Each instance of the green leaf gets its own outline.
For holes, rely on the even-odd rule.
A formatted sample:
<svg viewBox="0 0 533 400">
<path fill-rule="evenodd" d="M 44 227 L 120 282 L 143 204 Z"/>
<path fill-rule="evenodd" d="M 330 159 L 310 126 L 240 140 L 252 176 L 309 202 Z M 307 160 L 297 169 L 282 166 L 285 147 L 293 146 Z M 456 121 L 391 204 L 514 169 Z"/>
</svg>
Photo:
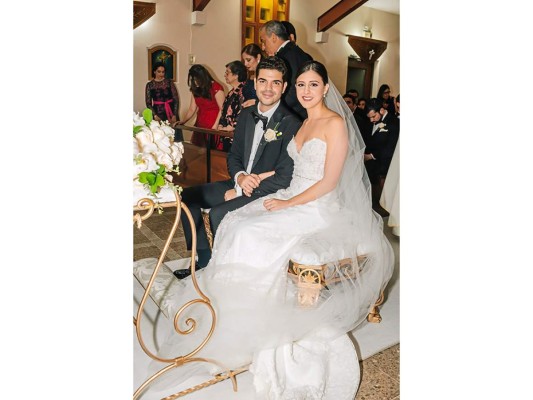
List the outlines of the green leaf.
<svg viewBox="0 0 533 400">
<path fill-rule="evenodd" d="M 139 182 L 142 183 L 148 183 L 148 175 L 151 173 L 146 172 L 143 172 L 139 173 Z"/>
<path fill-rule="evenodd" d="M 156 181 L 156 175 L 153 173 L 149 173 L 147 176 L 147 178 L 148 184 L 153 185 Z"/>
<path fill-rule="evenodd" d="M 165 180 L 163 176 L 159 175 L 157 175 L 155 179 L 155 184 L 159 186 L 164 186 L 165 184 Z"/>
<path fill-rule="evenodd" d="M 165 174 L 166 170 L 164 166 L 163 165 L 159 165 L 159 167 L 157 171 L 158 174 Z"/>
<path fill-rule="evenodd" d="M 140 173 L 139 174 L 139 182 L 142 183 L 147 183 L 151 185 L 153 185 L 156 180 L 155 176 L 157 176 L 152 172 L 142 172 Z"/>
<path fill-rule="evenodd" d="M 142 130 L 142 126 L 136 126 L 133 128 L 133 132 L 134 136 Z"/>
<path fill-rule="evenodd" d="M 151 110 L 147 108 L 143 110 L 143 117 L 146 123 L 146 125 L 150 125 L 150 124 L 153 119 L 153 115 Z"/>
</svg>

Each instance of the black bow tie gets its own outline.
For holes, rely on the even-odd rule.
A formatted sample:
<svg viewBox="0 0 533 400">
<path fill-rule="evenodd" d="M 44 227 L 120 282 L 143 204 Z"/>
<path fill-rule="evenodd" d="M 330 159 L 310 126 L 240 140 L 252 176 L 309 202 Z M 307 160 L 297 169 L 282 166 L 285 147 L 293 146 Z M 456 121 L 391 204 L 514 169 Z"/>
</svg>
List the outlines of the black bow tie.
<svg viewBox="0 0 533 400">
<path fill-rule="evenodd" d="M 261 120 L 263 124 L 263 130 L 266 130 L 267 123 L 268 121 L 268 117 L 261 115 L 254 111 L 252 111 L 252 115 L 256 124 L 257 124 L 258 121 Z"/>
</svg>

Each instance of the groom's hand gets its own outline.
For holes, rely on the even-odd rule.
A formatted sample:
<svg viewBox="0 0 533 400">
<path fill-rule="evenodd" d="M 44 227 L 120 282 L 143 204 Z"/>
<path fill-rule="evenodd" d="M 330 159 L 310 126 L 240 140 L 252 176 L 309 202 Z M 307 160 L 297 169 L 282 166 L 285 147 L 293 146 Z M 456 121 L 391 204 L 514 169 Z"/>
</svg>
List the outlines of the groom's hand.
<svg viewBox="0 0 533 400">
<path fill-rule="evenodd" d="M 242 188 L 243 192 L 246 196 L 250 197 L 254 189 L 258 187 L 261 181 L 260 177 L 256 174 L 245 175 L 243 174 L 238 177 L 238 185 Z"/>
</svg>

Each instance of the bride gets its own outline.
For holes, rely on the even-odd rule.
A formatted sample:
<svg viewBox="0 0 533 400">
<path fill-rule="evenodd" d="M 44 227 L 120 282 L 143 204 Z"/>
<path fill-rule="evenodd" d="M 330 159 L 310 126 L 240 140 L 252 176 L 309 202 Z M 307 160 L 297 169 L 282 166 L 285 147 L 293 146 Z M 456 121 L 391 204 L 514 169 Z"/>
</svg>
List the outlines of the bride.
<svg viewBox="0 0 533 400">
<path fill-rule="evenodd" d="M 294 163 L 293 177 L 289 187 L 255 201 L 226 215 L 217 232 L 211 260 L 206 268 L 197 273 L 199 287 L 211 300 L 217 316 L 215 331 L 209 342 L 196 356 L 216 360 L 229 369 L 239 368 L 250 363 L 258 398 L 279 399 L 327 399 L 328 345 L 362 322 L 392 275 L 394 253 L 383 233 L 382 220 L 371 208 L 370 185 L 363 164 L 364 145 L 353 116 L 336 88 L 329 84 L 326 68 L 318 61 L 308 61 L 297 71 L 296 90 L 298 99 L 309 115 L 297 134 L 289 144 L 287 150 Z M 341 279 L 321 290 L 316 305 L 302 308 L 298 301 L 297 287 L 286 273 L 290 259 L 301 264 L 327 264 Z M 180 335 L 171 327 L 169 336 L 160 349 L 160 356 L 171 357 L 189 352 L 205 338 L 210 328 L 210 314 L 205 306 L 188 306 L 180 320 L 192 317 L 197 321 L 195 335 Z M 162 305 L 173 315 L 183 304 L 198 297 L 191 278 L 172 282 Z M 160 381 L 183 381 L 196 372 L 221 372 L 220 368 L 204 363 L 189 363 L 174 370 Z M 356 273 L 344 275 L 337 261 L 350 258 Z M 152 367 L 158 371 L 163 365 L 154 361 Z"/>
</svg>

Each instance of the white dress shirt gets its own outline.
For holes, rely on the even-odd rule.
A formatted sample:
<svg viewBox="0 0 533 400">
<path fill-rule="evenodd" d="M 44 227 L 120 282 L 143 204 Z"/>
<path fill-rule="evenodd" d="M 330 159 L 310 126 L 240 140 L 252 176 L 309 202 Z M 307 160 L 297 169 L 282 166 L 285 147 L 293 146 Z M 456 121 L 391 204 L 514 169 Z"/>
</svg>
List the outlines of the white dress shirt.
<svg viewBox="0 0 533 400">
<path fill-rule="evenodd" d="M 263 129 L 263 123 L 259 119 L 255 126 L 254 136 L 250 156 L 246 167 L 246 171 L 240 171 L 236 173 L 234 178 L 235 184 L 235 189 L 238 197 L 242 195 L 242 188 L 238 185 L 237 181 L 238 177 L 242 174 L 250 174 L 257 151 L 263 135 L 266 130 Z M 278 101 L 272 108 L 265 112 L 261 112 L 258 106 L 258 114 L 264 116 L 268 118 L 267 124 L 274 113 L 280 105 L 280 101 Z"/>
<path fill-rule="evenodd" d="M 378 129 L 378 127 L 380 123 L 383 123 L 383 120 L 388 113 L 385 109 L 384 115 L 382 115 L 379 121 L 373 125 L 372 134 L 370 135 L 374 136 L 373 135 Z"/>
</svg>

